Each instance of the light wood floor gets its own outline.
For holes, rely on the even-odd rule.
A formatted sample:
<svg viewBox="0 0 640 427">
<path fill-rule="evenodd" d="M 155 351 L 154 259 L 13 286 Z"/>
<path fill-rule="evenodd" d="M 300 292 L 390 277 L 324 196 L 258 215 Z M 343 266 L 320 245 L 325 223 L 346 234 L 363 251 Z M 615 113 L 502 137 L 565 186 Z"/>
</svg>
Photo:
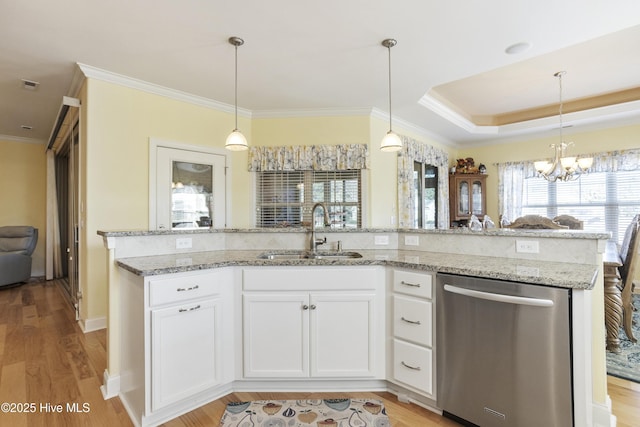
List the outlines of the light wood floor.
<svg viewBox="0 0 640 427">
<path fill-rule="evenodd" d="M 104 330 L 83 334 L 75 322 L 73 312 L 64 300 L 56 281 L 25 284 L 19 287 L 0 290 L 0 403 L 9 402 L 14 410 L 22 409 L 21 413 L 0 412 L 0 426 L 57 426 L 64 427 L 87 426 L 133 426 L 118 397 L 104 401 L 99 389 L 106 366 L 106 335 Z M 217 426 L 227 402 L 265 399 L 290 399 L 319 398 L 329 395 L 321 393 L 233 393 L 167 423 L 167 427 Z M 387 408 L 393 427 L 457 426 L 457 424 L 415 405 L 401 403 L 390 393 L 358 393 L 356 397 L 367 397 L 382 400 Z M 618 418 L 618 427 L 640 426 L 640 384 L 609 377 L 609 394 L 613 402 L 613 412 Z M 78 411 L 87 408 L 87 412 L 71 412 L 66 404 L 76 405 Z M 330 393 L 335 399 L 346 394 Z M 61 413 L 52 412 L 60 407 Z"/>
</svg>

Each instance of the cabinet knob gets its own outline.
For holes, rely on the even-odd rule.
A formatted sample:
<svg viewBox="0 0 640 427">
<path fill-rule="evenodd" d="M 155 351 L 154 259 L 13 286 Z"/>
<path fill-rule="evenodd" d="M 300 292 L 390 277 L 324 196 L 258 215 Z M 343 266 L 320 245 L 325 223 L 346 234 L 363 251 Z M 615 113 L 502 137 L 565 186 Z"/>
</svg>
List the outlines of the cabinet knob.
<svg viewBox="0 0 640 427">
<path fill-rule="evenodd" d="M 305 304 L 305 305 L 302 306 L 303 311 L 304 310 L 308 310 L 309 308 L 309 306 Z"/>
<path fill-rule="evenodd" d="M 312 304 L 310 307 L 311 310 L 315 310 L 317 308 L 315 304 Z"/>
</svg>

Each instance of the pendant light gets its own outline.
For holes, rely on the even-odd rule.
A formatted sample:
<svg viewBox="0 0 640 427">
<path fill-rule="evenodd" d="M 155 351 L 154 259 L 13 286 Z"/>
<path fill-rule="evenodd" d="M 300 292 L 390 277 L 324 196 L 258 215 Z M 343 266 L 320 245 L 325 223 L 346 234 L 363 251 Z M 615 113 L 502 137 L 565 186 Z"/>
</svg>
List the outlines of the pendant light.
<svg viewBox="0 0 640 427">
<path fill-rule="evenodd" d="M 238 129 L 238 113 L 237 90 L 238 85 L 237 82 L 238 77 L 237 53 L 238 47 L 244 44 L 244 39 L 237 37 L 230 37 L 227 41 L 235 47 L 235 128 L 226 139 L 225 148 L 232 151 L 242 151 L 248 149 L 248 144 L 246 139 L 242 133 Z"/>
<path fill-rule="evenodd" d="M 559 71 L 553 75 L 558 78 L 559 84 L 559 108 L 560 142 L 556 144 L 551 144 L 550 148 L 554 149 L 554 158 L 552 162 L 545 160 L 534 162 L 534 166 L 539 176 L 551 182 L 559 181 L 572 181 L 577 179 L 583 174 L 587 173 L 593 162 L 593 158 L 589 157 L 578 158 L 574 156 L 567 156 L 566 151 L 569 146 L 573 145 L 573 142 L 565 142 L 563 136 L 563 120 L 562 77 L 567 73 L 564 71 Z"/>
<path fill-rule="evenodd" d="M 391 85 L 391 47 L 394 47 L 398 42 L 394 39 L 384 39 L 381 44 L 388 49 L 388 58 L 389 70 L 388 75 L 389 79 L 388 83 L 389 93 L 389 130 L 383 139 L 380 146 L 380 151 L 389 152 L 399 151 L 402 147 L 402 142 L 399 136 L 395 133 L 392 130 Z"/>
</svg>

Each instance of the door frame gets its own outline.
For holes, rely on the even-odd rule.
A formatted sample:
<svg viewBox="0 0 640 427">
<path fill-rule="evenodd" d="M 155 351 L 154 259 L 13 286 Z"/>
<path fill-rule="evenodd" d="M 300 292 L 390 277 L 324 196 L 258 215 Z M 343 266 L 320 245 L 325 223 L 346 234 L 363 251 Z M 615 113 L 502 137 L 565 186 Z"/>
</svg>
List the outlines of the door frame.
<svg viewBox="0 0 640 427">
<path fill-rule="evenodd" d="M 231 192 L 231 158 L 230 154 L 227 150 L 223 149 L 196 145 L 186 144 L 180 142 L 164 140 L 157 138 L 149 137 L 149 207 L 148 211 L 149 225 L 149 230 L 157 230 L 157 217 L 156 213 L 157 207 L 157 151 L 159 147 L 218 155 L 225 157 L 225 224 L 228 224 L 231 212 L 229 200 Z"/>
</svg>

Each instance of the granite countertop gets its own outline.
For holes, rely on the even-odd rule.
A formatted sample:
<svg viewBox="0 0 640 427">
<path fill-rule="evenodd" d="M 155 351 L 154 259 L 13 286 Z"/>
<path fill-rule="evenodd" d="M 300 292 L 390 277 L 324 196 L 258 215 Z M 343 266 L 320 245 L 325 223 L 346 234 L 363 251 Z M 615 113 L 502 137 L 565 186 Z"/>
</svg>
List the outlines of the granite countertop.
<svg viewBox="0 0 640 427">
<path fill-rule="evenodd" d="M 353 250 L 362 254 L 362 258 L 346 259 L 301 259 L 271 260 L 258 258 L 265 250 L 252 251 L 242 250 L 221 250 L 215 251 L 126 258 L 121 258 L 116 261 L 120 267 L 140 276 L 150 276 L 233 266 L 298 266 L 302 267 L 317 266 L 355 266 L 378 265 L 416 269 L 430 271 L 513 281 L 524 283 L 578 289 L 592 289 L 599 270 L 591 265 L 492 257 L 470 256 L 454 254 L 399 250 Z"/>
<path fill-rule="evenodd" d="M 497 228 L 479 231 L 472 231 L 467 228 L 439 229 L 376 228 L 342 229 L 318 228 L 323 233 L 400 233 L 423 234 L 444 234 L 468 236 L 499 236 L 522 237 L 579 239 L 597 239 L 608 240 L 611 236 L 607 233 L 601 233 L 579 230 L 541 230 Z M 308 233 L 310 228 L 300 227 L 277 227 L 275 228 L 227 228 L 217 229 L 213 228 L 195 229 L 153 230 L 98 230 L 97 234 L 104 237 L 131 237 L 188 234 L 237 233 Z"/>
</svg>

